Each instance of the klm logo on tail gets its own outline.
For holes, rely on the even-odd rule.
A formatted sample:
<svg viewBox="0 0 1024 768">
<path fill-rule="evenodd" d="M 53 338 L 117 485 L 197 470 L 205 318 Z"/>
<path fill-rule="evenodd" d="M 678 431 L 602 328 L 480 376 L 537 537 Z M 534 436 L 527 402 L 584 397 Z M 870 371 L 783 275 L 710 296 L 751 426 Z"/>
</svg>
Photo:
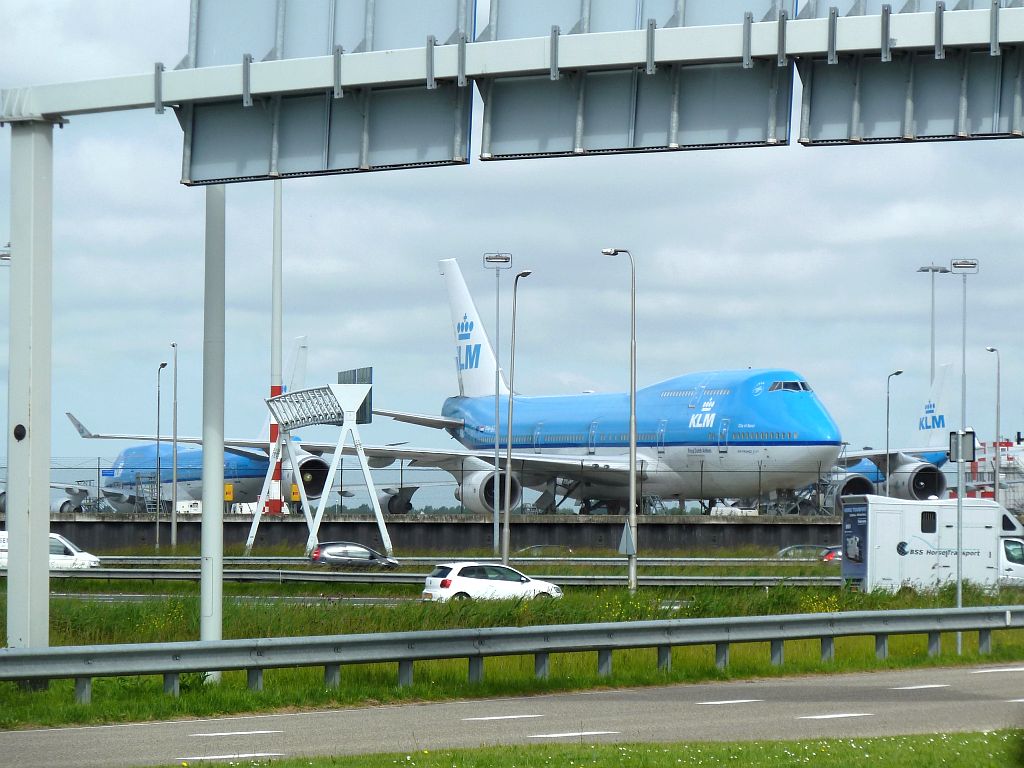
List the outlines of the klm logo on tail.
<svg viewBox="0 0 1024 768">
<path fill-rule="evenodd" d="M 467 342 L 458 344 L 458 364 L 460 370 L 478 369 L 480 364 L 481 344 L 469 343 L 474 329 L 474 323 L 464 313 L 463 320 L 456 325 L 456 335 L 458 342 Z"/>
<path fill-rule="evenodd" d="M 924 415 L 919 418 L 919 431 L 927 431 L 940 429 L 945 430 L 946 424 L 944 414 L 936 414 L 936 407 L 934 402 L 929 401 L 925 404 Z"/>
</svg>

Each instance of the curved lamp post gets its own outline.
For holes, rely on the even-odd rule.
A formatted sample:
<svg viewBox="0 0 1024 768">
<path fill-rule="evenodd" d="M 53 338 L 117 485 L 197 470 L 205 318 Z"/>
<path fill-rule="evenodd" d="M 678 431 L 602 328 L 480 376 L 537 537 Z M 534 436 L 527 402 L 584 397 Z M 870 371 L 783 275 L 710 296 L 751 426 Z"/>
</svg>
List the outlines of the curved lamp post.
<svg viewBox="0 0 1024 768">
<path fill-rule="evenodd" d="M 633 256 L 627 248 L 604 248 L 602 254 L 610 256 L 625 254 L 629 257 L 631 277 L 630 295 L 631 299 L 630 320 L 630 367 L 629 466 L 629 497 L 628 518 L 633 552 L 628 555 L 628 585 L 631 593 L 637 590 L 637 557 L 635 552 L 637 548 L 636 491 L 636 309 L 635 266 Z"/>
<path fill-rule="evenodd" d="M 500 476 L 499 463 L 500 459 L 499 446 L 499 412 L 500 376 L 500 275 L 502 270 L 511 268 L 512 256 L 507 253 L 486 253 L 483 257 L 484 268 L 493 269 L 496 277 L 495 292 L 495 320 L 494 343 L 495 369 L 495 418 L 494 435 L 495 499 L 493 518 L 493 553 L 498 556 L 499 550 L 499 523 L 498 518 L 500 504 L 497 497 L 499 489 Z"/>
<path fill-rule="evenodd" d="M 962 594 L 963 500 L 965 494 L 964 435 L 966 428 L 966 338 L 967 316 L 967 274 L 976 274 L 979 270 L 979 262 L 974 259 L 953 259 L 950 263 L 950 273 L 962 275 L 962 333 L 961 378 L 961 405 L 960 424 L 957 436 L 957 524 L 956 608 L 961 608 L 963 604 Z M 962 653 L 962 633 L 957 632 L 957 655 Z"/>
<path fill-rule="evenodd" d="M 890 422 L 890 383 L 892 378 L 902 374 L 904 370 L 900 369 L 888 375 L 886 387 L 886 464 L 885 491 L 885 495 L 889 497 L 889 486 L 890 467 L 889 444 Z"/>
<path fill-rule="evenodd" d="M 508 566 L 509 560 L 511 497 L 511 481 L 514 397 L 515 345 L 517 301 L 517 293 L 519 280 L 532 274 L 532 270 L 524 270 L 517 274 L 514 281 L 511 329 L 509 387 L 507 419 L 507 431 L 506 462 L 504 482 L 504 517 L 502 533 L 501 551 L 502 563 Z M 495 434 L 497 435 L 498 424 L 495 423 Z"/>
</svg>

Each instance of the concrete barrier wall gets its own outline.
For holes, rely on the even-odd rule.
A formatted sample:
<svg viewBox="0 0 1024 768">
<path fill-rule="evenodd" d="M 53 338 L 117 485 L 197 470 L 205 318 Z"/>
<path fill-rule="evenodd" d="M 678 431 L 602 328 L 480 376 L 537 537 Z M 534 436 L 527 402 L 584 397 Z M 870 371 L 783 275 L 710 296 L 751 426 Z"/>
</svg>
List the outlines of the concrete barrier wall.
<svg viewBox="0 0 1024 768">
<path fill-rule="evenodd" d="M 644 552 L 727 549 L 749 546 L 779 548 L 793 544 L 835 545 L 840 541 L 840 518 L 831 517 L 742 517 L 662 516 L 638 518 L 638 547 Z M 467 516 L 389 517 L 386 524 L 396 552 L 436 552 L 489 551 L 492 545 L 493 522 L 490 518 Z M 617 550 L 626 520 L 625 516 L 516 516 L 511 524 L 511 551 L 538 544 L 561 545 L 580 550 Z M 86 550 L 99 555 L 154 547 L 156 530 L 152 516 L 143 515 L 126 518 L 54 515 L 50 530 L 62 534 Z M 302 518 L 264 519 L 260 525 L 255 548 L 302 548 L 308 531 Z M 354 540 L 379 548 L 382 542 L 373 516 L 355 516 L 322 522 L 319 540 Z M 252 518 L 232 516 L 224 519 L 224 540 L 227 547 L 244 545 Z M 178 521 L 178 543 L 196 550 L 201 545 L 200 520 L 189 516 Z M 170 523 L 162 520 L 160 530 L 161 549 L 170 548 Z"/>
</svg>

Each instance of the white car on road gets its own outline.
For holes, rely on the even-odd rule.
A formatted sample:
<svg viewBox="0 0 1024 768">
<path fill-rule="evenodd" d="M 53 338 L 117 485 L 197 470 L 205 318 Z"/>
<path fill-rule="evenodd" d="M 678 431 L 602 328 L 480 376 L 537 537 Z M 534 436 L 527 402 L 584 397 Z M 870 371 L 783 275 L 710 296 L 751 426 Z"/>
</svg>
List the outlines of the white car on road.
<svg viewBox="0 0 1024 768">
<path fill-rule="evenodd" d="M 509 599 L 558 598 L 562 596 L 561 588 L 549 582 L 531 578 L 512 568 L 503 565 L 472 562 L 455 562 L 437 565 L 426 579 L 422 598 L 427 601 L 442 602 L 452 599 Z"/>
<path fill-rule="evenodd" d="M 100 563 L 99 558 L 82 550 L 69 540 L 59 534 L 49 533 L 49 569 L 54 570 L 79 569 L 99 567 Z M 0 531 L 0 569 L 7 569 L 8 563 L 9 535 L 7 531 Z"/>
</svg>

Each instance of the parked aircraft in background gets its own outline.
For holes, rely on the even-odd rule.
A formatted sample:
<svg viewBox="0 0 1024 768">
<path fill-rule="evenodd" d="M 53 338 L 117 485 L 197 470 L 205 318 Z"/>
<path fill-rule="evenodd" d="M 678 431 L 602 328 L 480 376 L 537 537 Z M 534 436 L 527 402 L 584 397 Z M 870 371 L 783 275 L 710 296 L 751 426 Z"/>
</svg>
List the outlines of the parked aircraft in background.
<svg viewBox="0 0 1024 768">
<path fill-rule="evenodd" d="M 154 435 L 106 434 L 90 432 L 72 413 L 66 413 L 82 438 L 146 441 L 126 448 L 118 454 L 100 490 L 100 507 L 122 513 L 152 510 L 156 503 L 155 482 L 157 448 Z M 224 478 L 226 484 L 231 484 L 233 503 L 257 502 L 268 468 L 269 414 L 260 438 L 251 440 L 225 440 Z M 178 495 L 181 500 L 202 500 L 202 438 L 178 436 L 177 441 Z M 297 449 L 298 472 L 293 472 L 287 465 L 283 467 L 283 488 L 290 488 L 293 483 L 303 482 L 308 498 L 317 499 L 322 495 L 329 465 L 318 455 Z M 170 502 L 174 448 L 168 435 L 162 435 L 160 445 L 160 498 L 165 509 Z M 54 511 L 71 512 L 80 509 L 85 499 L 96 494 L 95 486 L 53 483 L 52 487 L 63 490 L 68 497 L 56 503 Z M 308 349 L 305 337 L 299 337 L 293 351 L 288 390 L 303 387 Z"/>
<path fill-rule="evenodd" d="M 940 498 L 947 492 L 946 478 L 941 468 L 948 459 L 949 432 L 952 426 L 946 415 L 951 412 L 944 396 L 945 384 L 951 364 L 938 366 L 930 392 L 922 404 L 921 412 L 916 416 L 916 425 L 919 441 L 915 448 L 896 448 L 887 452 L 868 448 L 844 453 L 839 462 L 845 473 L 836 483 L 836 496 L 877 494 L 910 500 L 926 500 L 933 496 Z M 887 456 L 890 476 L 886 484 L 886 460 Z"/>
<path fill-rule="evenodd" d="M 788 369 L 706 371 L 686 374 L 638 389 L 636 398 L 638 495 L 666 499 L 712 499 L 761 496 L 775 490 L 785 492 L 808 485 L 830 472 L 841 450 L 840 430 L 802 375 Z M 515 397 L 512 442 L 512 504 L 519 502 L 524 487 L 541 492 L 537 507 L 551 509 L 569 499 L 580 500 L 582 513 L 600 505 L 612 512 L 622 510 L 628 499 L 629 393 Z M 409 449 L 390 451 L 393 458 L 413 458 L 412 466 L 437 466 L 452 472 L 463 504 L 475 513 L 492 513 L 496 498 L 494 461 L 495 357 L 480 317 L 454 258 L 440 261 L 450 300 L 460 394 L 446 399 L 439 416 L 375 410 L 400 421 L 445 429 L 468 450 L 411 457 Z M 507 442 L 507 382 L 500 385 L 498 439 L 503 461 Z"/>
</svg>

